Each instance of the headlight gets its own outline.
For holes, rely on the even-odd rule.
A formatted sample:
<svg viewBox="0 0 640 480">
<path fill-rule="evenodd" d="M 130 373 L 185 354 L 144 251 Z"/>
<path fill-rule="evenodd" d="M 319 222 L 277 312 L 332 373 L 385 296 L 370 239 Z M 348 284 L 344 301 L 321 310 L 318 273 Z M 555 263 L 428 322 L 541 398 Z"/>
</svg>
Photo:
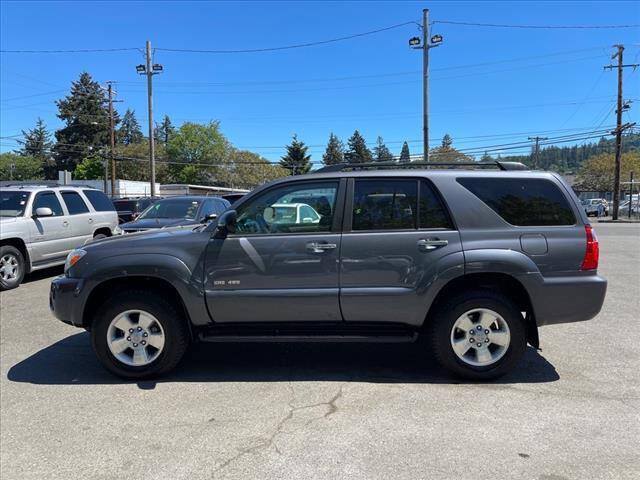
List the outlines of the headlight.
<svg viewBox="0 0 640 480">
<path fill-rule="evenodd" d="M 79 261 L 82 257 L 86 255 L 86 251 L 82 249 L 75 249 L 70 252 L 67 256 L 64 268 L 65 273 Z"/>
</svg>

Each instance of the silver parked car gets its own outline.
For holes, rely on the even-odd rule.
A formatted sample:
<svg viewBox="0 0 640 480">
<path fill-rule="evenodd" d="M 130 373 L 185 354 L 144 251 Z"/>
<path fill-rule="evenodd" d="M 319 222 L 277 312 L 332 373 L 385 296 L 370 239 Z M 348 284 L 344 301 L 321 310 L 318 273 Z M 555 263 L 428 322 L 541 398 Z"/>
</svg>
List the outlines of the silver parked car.
<svg viewBox="0 0 640 480">
<path fill-rule="evenodd" d="M 82 245 L 88 240 L 105 237 L 120 233 L 117 214 L 111 201 L 100 191 L 86 187 L 61 186 L 57 187 L 31 186 L 10 186 L 0 188 L 0 290 L 7 290 L 18 286 L 26 273 L 53 266 L 64 264 L 67 254 L 72 250 Z"/>
</svg>

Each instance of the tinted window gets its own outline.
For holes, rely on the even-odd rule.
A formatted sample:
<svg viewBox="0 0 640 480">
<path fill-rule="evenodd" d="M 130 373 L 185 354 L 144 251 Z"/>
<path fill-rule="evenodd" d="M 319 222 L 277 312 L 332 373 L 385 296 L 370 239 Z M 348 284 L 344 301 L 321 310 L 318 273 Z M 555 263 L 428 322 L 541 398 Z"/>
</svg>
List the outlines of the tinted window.
<svg viewBox="0 0 640 480">
<path fill-rule="evenodd" d="M 61 193 L 70 215 L 80 214 L 89 212 L 89 210 L 83 199 L 82 199 L 78 193 L 70 191 L 66 191 Z"/>
<path fill-rule="evenodd" d="M 54 216 L 60 216 L 64 215 L 62 207 L 57 197 L 54 192 L 42 192 L 37 195 L 34 201 L 33 210 L 34 214 L 38 208 L 50 208 L 52 211 Z"/>
<path fill-rule="evenodd" d="M 204 217 L 208 215 L 213 214 L 220 215 L 227 207 L 227 203 L 220 200 L 215 199 L 211 199 L 206 201 L 202 208 L 201 217 Z"/>
<path fill-rule="evenodd" d="M 453 227 L 448 214 L 441 200 L 436 193 L 431 185 L 426 181 L 422 181 L 420 187 L 419 228 L 428 229 L 452 229 Z"/>
<path fill-rule="evenodd" d="M 135 211 L 137 202 L 134 200 L 117 200 L 119 201 L 114 201 L 113 203 L 115 207 L 118 212 L 133 211 Z"/>
<path fill-rule="evenodd" d="M 416 229 L 417 211 L 417 182 L 413 180 L 356 180 L 355 184 L 353 210 L 353 230 Z"/>
<path fill-rule="evenodd" d="M 105 194 L 99 191 L 95 190 L 83 190 L 84 195 L 88 198 L 93 207 L 97 211 L 115 211 L 115 208 L 113 204 Z"/>
<path fill-rule="evenodd" d="M 30 194 L 28 192 L 18 191 L 0 191 L 0 217 L 17 217 L 23 215 Z"/>
<path fill-rule="evenodd" d="M 331 230 L 335 207 L 335 200 L 338 186 L 337 182 L 321 182 L 316 183 L 301 183 L 284 186 L 270 190 L 243 204 L 238 208 L 237 231 L 242 234 L 295 233 L 304 233 L 327 232 Z M 297 209 L 307 206 L 310 217 L 303 218 L 297 214 Z"/>
<path fill-rule="evenodd" d="M 458 182 L 473 193 L 510 224 L 520 226 L 575 225 L 575 217 L 565 197 L 555 184 L 547 180 L 537 179 L 459 178 Z"/>
<path fill-rule="evenodd" d="M 174 198 L 161 200 L 153 204 L 138 217 L 138 219 L 162 218 L 181 219 L 195 219 L 202 200 L 186 198 Z"/>
</svg>

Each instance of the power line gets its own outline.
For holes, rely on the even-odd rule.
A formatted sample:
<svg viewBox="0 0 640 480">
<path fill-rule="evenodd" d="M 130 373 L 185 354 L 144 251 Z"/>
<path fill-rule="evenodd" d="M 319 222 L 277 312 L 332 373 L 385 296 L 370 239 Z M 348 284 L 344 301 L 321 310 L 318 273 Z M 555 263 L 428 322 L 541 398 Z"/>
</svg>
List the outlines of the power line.
<svg viewBox="0 0 640 480">
<path fill-rule="evenodd" d="M 343 41 L 379 33 L 398 28 L 403 26 L 417 24 L 413 21 L 409 21 L 378 29 L 369 31 L 331 39 L 284 46 L 263 48 L 243 49 L 221 50 L 189 49 L 167 48 L 156 48 L 157 51 L 191 53 L 227 54 L 240 53 L 254 53 L 274 51 L 278 51 L 310 47 L 327 44 Z"/>
<path fill-rule="evenodd" d="M 29 54 L 49 54 L 72 53 L 86 53 L 109 52 L 134 51 L 140 51 L 140 48 L 134 47 L 129 47 L 127 48 L 119 48 L 97 49 L 85 49 L 63 50 L 0 50 L 0 53 Z"/>
<path fill-rule="evenodd" d="M 640 24 L 612 25 L 529 25 L 507 24 L 478 23 L 441 20 L 436 20 L 431 23 L 434 24 L 447 24 L 465 26 L 475 26 L 482 27 L 503 28 L 530 29 L 609 29 L 632 28 L 639 28 Z"/>
</svg>

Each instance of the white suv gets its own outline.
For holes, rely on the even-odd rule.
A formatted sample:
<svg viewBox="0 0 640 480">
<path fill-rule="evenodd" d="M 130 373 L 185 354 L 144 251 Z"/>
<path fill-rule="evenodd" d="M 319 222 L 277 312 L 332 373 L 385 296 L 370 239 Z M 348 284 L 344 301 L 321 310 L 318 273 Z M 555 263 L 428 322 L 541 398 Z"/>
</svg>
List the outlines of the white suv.
<svg viewBox="0 0 640 480">
<path fill-rule="evenodd" d="M 0 187 L 0 290 L 7 290 L 18 286 L 26 273 L 53 266 L 64 264 L 67 254 L 75 248 L 82 245 L 88 240 L 105 237 L 120 233 L 117 214 L 110 199 L 100 191 L 86 187 L 58 186 L 54 187 L 21 185 Z"/>
</svg>

